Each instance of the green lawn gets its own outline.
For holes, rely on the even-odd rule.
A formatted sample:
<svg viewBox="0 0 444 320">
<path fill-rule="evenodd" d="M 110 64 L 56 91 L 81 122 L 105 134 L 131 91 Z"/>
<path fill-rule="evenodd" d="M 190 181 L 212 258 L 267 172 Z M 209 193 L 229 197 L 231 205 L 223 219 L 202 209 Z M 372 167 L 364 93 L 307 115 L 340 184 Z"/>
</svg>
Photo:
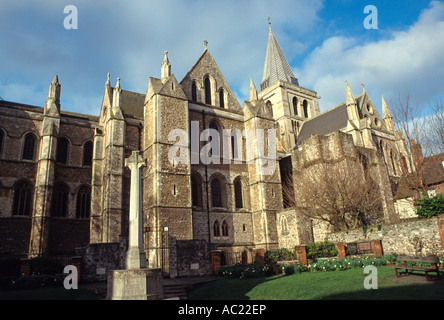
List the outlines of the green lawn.
<svg viewBox="0 0 444 320">
<path fill-rule="evenodd" d="M 309 300 L 332 299 L 361 300 L 373 299 L 377 300 L 398 299 L 407 300 L 411 299 L 418 300 L 422 299 L 429 300 L 436 299 L 436 292 L 437 282 L 425 283 L 414 283 L 390 279 L 386 277 L 393 277 L 395 273 L 393 268 L 382 266 L 378 268 L 378 289 L 364 289 L 364 279 L 369 274 L 364 274 L 364 269 L 358 268 L 342 271 L 320 272 L 306 272 L 285 276 L 277 276 L 260 278 L 240 279 L 222 279 L 200 286 L 188 294 L 188 300 L 218 300 L 222 299 L 237 300 Z M 443 279 L 438 283 L 443 286 Z"/>
</svg>

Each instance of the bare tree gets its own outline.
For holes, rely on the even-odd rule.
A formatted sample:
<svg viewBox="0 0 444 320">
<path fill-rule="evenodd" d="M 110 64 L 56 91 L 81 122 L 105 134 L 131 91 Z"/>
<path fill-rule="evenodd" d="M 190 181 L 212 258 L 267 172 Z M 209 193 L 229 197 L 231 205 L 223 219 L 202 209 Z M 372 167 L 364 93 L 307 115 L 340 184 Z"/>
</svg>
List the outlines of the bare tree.
<svg viewBox="0 0 444 320">
<path fill-rule="evenodd" d="M 431 107 L 431 115 L 427 116 L 425 121 L 426 127 L 426 135 L 425 137 L 428 141 L 427 147 L 428 146 L 431 154 L 438 154 L 444 152 L 444 105 L 440 99 L 435 105 Z"/>
<path fill-rule="evenodd" d="M 290 200 L 295 208 L 304 215 L 312 219 L 318 219 L 327 222 L 337 230 L 346 230 L 378 222 L 383 215 L 380 190 L 378 186 L 370 176 L 368 169 L 359 162 L 351 160 L 345 160 L 340 163 L 321 163 L 315 164 L 295 174 L 294 179 L 289 177 L 283 187 L 285 197 Z"/>
<path fill-rule="evenodd" d="M 420 105 L 412 103 L 408 90 L 405 94 L 398 93 L 397 100 L 390 99 L 390 102 L 394 123 L 397 130 L 401 130 L 404 135 L 406 141 L 406 145 L 410 148 L 412 145 L 413 141 L 417 143 L 424 143 L 423 138 L 423 125 L 421 119 L 423 115 L 423 109 Z"/>
</svg>

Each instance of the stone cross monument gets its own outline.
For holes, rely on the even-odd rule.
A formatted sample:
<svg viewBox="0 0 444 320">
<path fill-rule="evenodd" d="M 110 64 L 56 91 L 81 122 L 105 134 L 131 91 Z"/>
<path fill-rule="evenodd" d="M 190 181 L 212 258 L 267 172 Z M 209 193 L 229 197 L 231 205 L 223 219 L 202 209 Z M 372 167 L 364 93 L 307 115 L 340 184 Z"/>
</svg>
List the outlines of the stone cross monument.
<svg viewBox="0 0 444 320">
<path fill-rule="evenodd" d="M 146 268 L 146 256 L 143 248 L 142 227 L 142 205 L 141 182 L 141 167 L 146 165 L 146 159 L 143 159 L 139 151 L 133 151 L 131 156 L 125 160 L 125 164 L 131 171 L 130 203 L 129 216 L 129 234 L 128 249 L 126 259 L 126 269 L 142 269 Z"/>
<path fill-rule="evenodd" d="M 112 300 L 135 300 L 158 299 L 163 296 L 162 285 L 162 275 L 160 270 L 146 269 L 146 256 L 143 248 L 142 229 L 142 204 L 141 181 L 141 167 L 146 165 L 146 160 L 143 159 L 139 151 L 133 151 L 131 156 L 125 160 L 125 164 L 131 171 L 130 203 L 129 214 L 129 233 L 128 250 L 126 256 L 126 269 L 122 270 L 111 270 L 108 276 L 108 288 L 107 299 Z"/>
</svg>

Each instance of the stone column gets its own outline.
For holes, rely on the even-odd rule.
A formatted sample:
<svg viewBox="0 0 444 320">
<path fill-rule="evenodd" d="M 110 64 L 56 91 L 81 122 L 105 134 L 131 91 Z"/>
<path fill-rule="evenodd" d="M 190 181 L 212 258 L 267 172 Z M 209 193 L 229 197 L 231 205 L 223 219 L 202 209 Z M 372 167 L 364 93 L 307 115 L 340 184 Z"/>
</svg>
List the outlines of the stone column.
<svg viewBox="0 0 444 320">
<path fill-rule="evenodd" d="M 338 258 L 346 258 L 346 254 L 345 245 L 344 243 L 335 243 L 335 246 L 338 252 Z"/>
<path fill-rule="evenodd" d="M 307 256 L 306 247 L 303 245 L 296 247 L 297 256 L 299 263 L 300 264 L 308 265 Z"/>
<path fill-rule="evenodd" d="M 143 159 L 139 151 L 133 151 L 131 156 L 125 160 L 125 164 L 131 171 L 130 203 L 129 218 L 129 238 L 128 249 L 126 259 L 126 269 L 142 269 L 146 268 L 146 256 L 143 248 L 142 227 L 142 207 L 141 184 L 141 167 L 146 165 L 146 159 Z"/>
<path fill-rule="evenodd" d="M 372 240 L 372 248 L 375 255 L 379 257 L 383 256 L 383 252 L 382 241 L 380 240 Z"/>
<path fill-rule="evenodd" d="M 438 218 L 437 225 L 438 223 L 438 228 L 440 235 L 441 240 L 442 248 L 444 248 L 444 215 L 442 215 Z"/>
</svg>

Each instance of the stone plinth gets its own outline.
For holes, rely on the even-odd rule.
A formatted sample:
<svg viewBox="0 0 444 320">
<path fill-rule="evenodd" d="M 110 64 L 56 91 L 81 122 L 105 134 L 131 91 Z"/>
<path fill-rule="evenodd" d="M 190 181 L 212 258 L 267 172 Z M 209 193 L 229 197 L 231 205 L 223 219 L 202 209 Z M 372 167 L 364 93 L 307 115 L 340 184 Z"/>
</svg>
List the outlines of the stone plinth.
<svg viewBox="0 0 444 320">
<path fill-rule="evenodd" d="M 107 300 L 157 300 L 163 298 L 162 277 L 160 269 L 131 269 L 129 270 L 118 270 L 110 271 L 108 277 Z"/>
</svg>

